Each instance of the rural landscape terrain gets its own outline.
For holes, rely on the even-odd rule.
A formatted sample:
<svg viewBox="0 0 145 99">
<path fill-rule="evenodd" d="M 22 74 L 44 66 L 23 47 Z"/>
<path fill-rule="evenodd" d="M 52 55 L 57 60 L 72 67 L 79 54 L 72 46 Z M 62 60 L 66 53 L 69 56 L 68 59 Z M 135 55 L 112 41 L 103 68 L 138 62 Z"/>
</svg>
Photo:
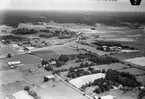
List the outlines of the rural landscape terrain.
<svg viewBox="0 0 145 99">
<path fill-rule="evenodd" d="M 122 22 L 119 20 L 114 24 L 96 23 L 92 25 L 77 21 L 73 23 L 74 22 L 61 22 L 54 20 L 49 20 L 42 16 L 33 19 L 32 18 L 30 22 L 26 22 L 30 20 L 28 17 L 20 16 L 21 18 L 11 16 L 6 14 L 4 23 L 0 25 L 0 99 L 145 99 L 145 27 L 144 23 L 132 23 Z"/>
</svg>

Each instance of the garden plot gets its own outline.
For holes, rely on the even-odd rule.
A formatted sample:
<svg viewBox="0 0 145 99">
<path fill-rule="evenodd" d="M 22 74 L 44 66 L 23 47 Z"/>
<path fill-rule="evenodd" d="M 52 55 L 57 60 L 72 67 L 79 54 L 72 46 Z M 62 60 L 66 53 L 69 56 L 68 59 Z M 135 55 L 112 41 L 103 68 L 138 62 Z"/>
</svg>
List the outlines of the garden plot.
<svg viewBox="0 0 145 99">
<path fill-rule="evenodd" d="M 101 78 L 105 78 L 105 74 L 103 73 L 97 73 L 99 74 L 94 74 L 80 77 L 70 80 L 69 82 L 78 88 L 81 88 L 81 86 L 86 84 L 90 82 L 92 82 L 97 79 Z"/>
<path fill-rule="evenodd" d="M 145 66 L 145 57 L 136 57 L 138 58 L 134 58 L 125 60 L 126 61 L 137 65 L 144 66 Z"/>
<path fill-rule="evenodd" d="M 8 62 L 16 61 L 20 61 L 22 65 L 23 64 L 36 64 L 41 62 L 41 59 L 37 57 L 31 55 L 21 54 L 17 54 L 19 55 L 15 55 L 10 58 L 7 58 Z"/>
</svg>

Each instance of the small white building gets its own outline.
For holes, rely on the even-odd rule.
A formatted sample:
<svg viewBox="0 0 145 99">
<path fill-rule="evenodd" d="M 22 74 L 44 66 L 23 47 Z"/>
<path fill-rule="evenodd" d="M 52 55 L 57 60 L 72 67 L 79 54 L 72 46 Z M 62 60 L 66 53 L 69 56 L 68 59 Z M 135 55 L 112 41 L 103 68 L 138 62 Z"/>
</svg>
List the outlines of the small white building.
<svg viewBox="0 0 145 99">
<path fill-rule="evenodd" d="M 17 92 L 12 95 L 16 98 L 14 99 L 33 99 L 35 98 L 31 96 L 28 94 L 29 93 L 23 90 L 18 92 Z"/>
<path fill-rule="evenodd" d="M 7 65 L 17 65 L 22 63 L 19 61 L 12 61 L 7 63 L 9 64 Z"/>
<path fill-rule="evenodd" d="M 49 64 L 52 65 L 56 65 L 56 61 L 50 61 Z"/>
<path fill-rule="evenodd" d="M 43 76 L 49 79 L 50 81 L 50 79 L 54 79 L 55 77 L 55 75 L 50 75 L 46 76 Z"/>
<path fill-rule="evenodd" d="M 102 97 L 94 96 L 95 99 L 100 99 L 98 98 L 103 99 L 114 99 L 114 96 L 110 95 L 105 95 L 107 96 L 100 96 Z"/>
<path fill-rule="evenodd" d="M 34 47 L 25 47 L 29 50 L 32 50 L 36 48 Z"/>
</svg>

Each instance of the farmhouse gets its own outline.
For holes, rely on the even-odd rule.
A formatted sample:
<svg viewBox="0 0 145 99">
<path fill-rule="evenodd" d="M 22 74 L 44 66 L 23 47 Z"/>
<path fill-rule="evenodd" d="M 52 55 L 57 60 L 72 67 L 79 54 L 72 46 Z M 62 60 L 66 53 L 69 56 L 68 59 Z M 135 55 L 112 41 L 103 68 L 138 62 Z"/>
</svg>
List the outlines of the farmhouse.
<svg viewBox="0 0 145 99">
<path fill-rule="evenodd" d="M 30 96 L 26 91 L 22 90 L 22 91 L 17 92 L 12 95 L 16 98 L 14 99 L 34 99 L 34 97 Z"/>
<path fill-rule="evenodd" d="M 8 65 L 17 65 L 22 63 L 19 61 L 11 61 L 13 62 L 8 62 Z"/>
</svg>

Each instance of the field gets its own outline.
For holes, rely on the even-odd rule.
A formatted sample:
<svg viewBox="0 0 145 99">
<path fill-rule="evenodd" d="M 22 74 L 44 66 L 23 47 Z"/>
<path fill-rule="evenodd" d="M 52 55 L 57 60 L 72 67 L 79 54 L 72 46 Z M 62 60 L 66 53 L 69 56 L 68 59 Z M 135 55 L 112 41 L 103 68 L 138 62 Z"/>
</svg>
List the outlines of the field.
<svg viewBox="0 0 145 99">
<path fill-rule="evenodd" d="M 36 51 L 31 53 L 35 55 L 37 55 L 35 56 L 42 58 L 40 59 L 49 60 L 53 58 L 57 58 L 56 59 L 60 56 L 54 52 L 50 50 L 45 50 L 47 51 Z"/>
<path fill-rule="evenodd" d="M 97 73 L 99 74 L 94 74 L 80 77 L 78 77 L 69 81 L 69 82 L 78 88 L 79 88 L 83 85 L 90 83 L 88 82 L 92 82 L 96 79 L 103 78 L 105 78 L 105 74 L 101 73 Z"/>
<path fill-rule="evenodd" d="M 31 86 L 31 85 L 25 82 L 21 81 L 22 82 L 16 82 L 8 84 L 4 86 L 0 86 L 1 90 L 0 91 L 0 99 L 5 99 L 5 98 L 7 95 L 11 95 L 15 93 L 16 92 L 23 90 L 25 86 Z M 12 99 L 13 99 L 13 98 L 12 97 Z"/>
<path fill-rule="evenodd" d="M 127 65 L 119 63 L 114 63 L 107 65 L 108 64 L 104 65 L 91 66 L 95 69 L 98 70 L 102 70 L 102 69 L 106 70 L 110 69 L 117 70 L 121 70 L 125 68 L 131 68 L 127 66 Z M 85 69 L 87 69 L 86 67 Z"/>
<path fill-rule="evenodd" d="M 137 65 L 144 66 L 145 66 L 145 57 L 136 57 L 138 58 L 134 58 L 125 60 L 126 61 Z"/>
<path fill-rule="evenodd" d="M 41 59 L 37 57 L 31 55 L 23 54 L 18 54 L 11 57 L 12 58 L 7 58 L 7 60 L 8 62 L 13 61 L 21 61 L 21 64 L 37 64 L 41 62 Z"/>
<path fill-rule="evenodd" d="M 124 60 L 132 58 L 141 57 L 143 55 L 139 52 L 131 52 L 127 53 L 120 53 L 112 55 L 112 56 L 121 60 Z"/>
<path fill-rule="evenodd" d="M 24 80 L 22 75 L 21 72 L 20 72 L 17 70 L 6 70 L 4 71 L 0 71 L 0 76 L 1 82 L 0 80 L 0 85 L 6 84 L 13 83 L 17 81 L 23 81 Z"/>
<path fill-rule="evenodd" d="M 6 46 L 7 47 L 1 47 L 0 50 L 0 56 L 5 55 L 9 54 L 7 53 L 14 54 L 18 53 L 18 52 L 11 48 Z"/>
<path fill-rule="evenodd" d="M 141 75 L 143 76 L 138 76 L 136 77 L 138 81 L 140 81 L 144 86 L 145 84 L 145 75 Z"/>
<path fill-rule="evenodd" d="M 67 85 L 62 82 L 58 79 L 57 80 L 57 77 L 55 81 L 50 81 L 41 85 L 41 88 L 36 87 L 32 89 L 37 92 L 39 96 L 43 99 L 89 99 L 87 98 L 81 94 L 79 93 L 75 90 L 71 88 Z"/>
<path fill-rule="evenodd" d="M 127 69 L 117 70 L 120 72 L 127 72 L 134 75 L 145 74 L 145 71 L 135 68 L 131 68 Z"/>
</svg>

